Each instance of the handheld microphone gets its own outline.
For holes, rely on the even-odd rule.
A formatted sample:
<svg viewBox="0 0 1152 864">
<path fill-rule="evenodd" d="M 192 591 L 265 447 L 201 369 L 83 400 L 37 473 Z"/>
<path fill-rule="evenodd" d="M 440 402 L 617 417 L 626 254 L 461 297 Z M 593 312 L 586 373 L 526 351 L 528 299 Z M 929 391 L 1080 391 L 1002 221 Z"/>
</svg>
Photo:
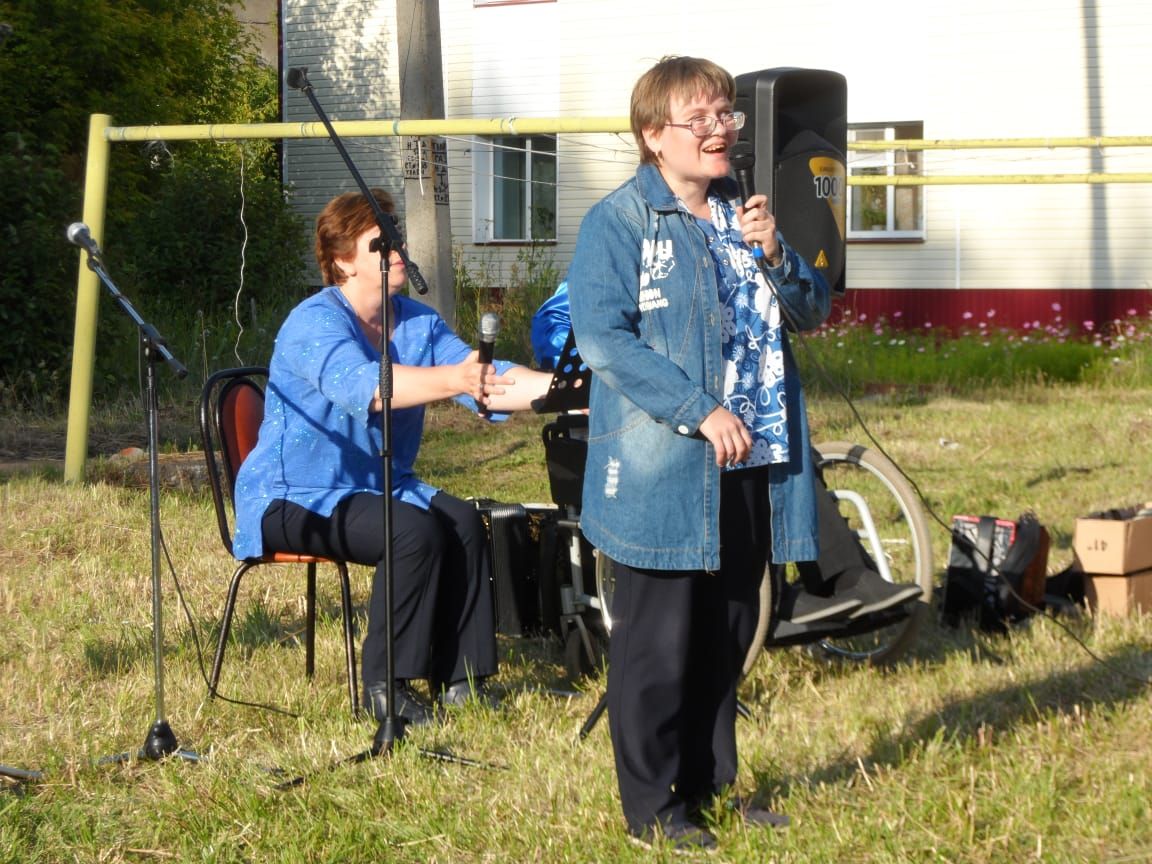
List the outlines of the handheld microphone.
<svg viewBox="0 0 1152 864">
<path fill-rule="evenodd" d="M 480 338 L 478 347 L 480 363 L 487 365 L 493 363 L 495 343 L 501 328 L 501 320 L 498 314 L 490 312 L 483 315 L 480 322 Z"/>
<path fill-rule="evenodd" d="M 69 242 L 87 251 L 89 255 L 96 259 L 100 259 L 102 255 L 100 248 L 92 236 L 89 228 L 84 222 L 74 222 L 66 229 L 66 235 Z"/>
<path fill-rule="evenodd" d="M 732 167 L 741 197 L 745 202 L 754 195 L 754 179 L 755 151 L 752 142 L 744 140 L 737 140 L 729 150 L 729 160 Z M 752 247 L 754 258 L 761 259 L 765 256 L 760 243 L 753 241 L 748 244 Z"/>
</svg>

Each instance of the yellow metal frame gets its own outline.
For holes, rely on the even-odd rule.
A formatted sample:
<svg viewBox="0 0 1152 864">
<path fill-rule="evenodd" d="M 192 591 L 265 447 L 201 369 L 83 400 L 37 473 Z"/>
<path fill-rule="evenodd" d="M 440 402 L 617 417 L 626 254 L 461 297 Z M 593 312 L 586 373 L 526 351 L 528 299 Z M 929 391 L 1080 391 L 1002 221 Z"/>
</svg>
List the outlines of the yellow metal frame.
<svg viewBox="0 0 1152 864">
<path fill-rule="evenodd" d="M 109 115 L 97 114 L 90 117 L 84 196 L 83 218 L 98 243 L 103 236 L 110 150 L 113 143 L 165 140 L 205 140 L 218 141 L 273 138 L 290 139 L 325 138 L 329 134 L 322 123 L 216 124 L 113 127 Z M 331 125 L 341 137 L 462 136 L 606 133 L 630 133 L 629 119 L 616 117 L 563 118 L 512 118 L 485 119 L 336 121 Z M 77 284 L 77 300 L 64 472 L 66 482 L 82 481 L 87 452 L 93 378 L 99 287 L 96 275 L 86 267 L 83 252 Z M 918 139 L 848 143 L 849 151 L 1152 147 L 1152 136 L 927 140 Z M 868 186 L 985 185 L 989 184 L 1152 183 L 1152 173 L 1018 174 L 1007 175 L 907 176 L 849 176 L 848 185 Z"/>
</svg>

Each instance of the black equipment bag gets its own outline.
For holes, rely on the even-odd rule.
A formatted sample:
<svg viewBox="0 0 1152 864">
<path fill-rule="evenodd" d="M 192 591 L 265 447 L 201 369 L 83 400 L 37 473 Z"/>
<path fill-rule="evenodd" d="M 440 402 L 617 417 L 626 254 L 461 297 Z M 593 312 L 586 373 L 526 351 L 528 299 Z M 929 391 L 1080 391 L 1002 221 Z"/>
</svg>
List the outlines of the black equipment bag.
<svg viewBox="0 0 1152 864">
<path fill-rule="evenodd" d="M 532 635 L 547 629 L 559 630 L 559 590 L 554 569 L 556 553 L 555 511 L 550 508 L 538 508 L 515 503 L 508 504 L 486 499 L 473 499 L 481 515 L 488 533 L 492 565 L 492 577 L 497 633 L 516 637 Z"/>
<path fill-rule="evenodd" d="M 1005 632 L 1007 624 L 1021 620 L 1043 607 L 1050 538 L 1047 530 L 1032 513 L 1024 513 L 1017 522 L 986 516 L 955 516 L 952 525 L 952 546 L 946 576 L 942 619 L 949 627 L 958 625 L 961 618 L 976 612 L 980 629 L 992 632 Z"/>
</svg>

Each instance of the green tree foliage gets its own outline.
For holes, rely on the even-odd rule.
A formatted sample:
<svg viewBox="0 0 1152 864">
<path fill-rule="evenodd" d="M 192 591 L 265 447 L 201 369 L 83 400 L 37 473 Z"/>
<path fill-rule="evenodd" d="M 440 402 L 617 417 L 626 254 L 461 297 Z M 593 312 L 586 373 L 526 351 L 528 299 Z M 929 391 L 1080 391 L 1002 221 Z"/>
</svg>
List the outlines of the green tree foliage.
<svg viewBox="0 0 1152 864">
<path fill-rule="evenodd" d="M 259 60 L 251 33 L 236 18 L 233 0 L 0 0 L 0 21 L 12 27 L 0 50 L 0 239 L 4 249 L 0 287 L 0 400 L 61 395 L 69 371 L 79 253 L 64 238 L 65 227 L 81 216 L 87 131 L 91 113 L 109 114 L 115 126 L 275 121 L 278 117 L 277 73 Z M 252 290 L 293 292 L 302 278 L 305 231 L 290 212 L 280 188 L 276 148 L 271 142 L 205 143 L 154 142 L 112 145 L 103 245 L 111 274 L 138 310 L 183 309 L 190 320 L 215 314 L 236 289 L 243 254 Z M 107 342 L 124 334 L 112 319 L 120 313 L 102 296 L 97 386 L 112 387 L 136 374 Z M 162 333 L 187 322 L 156 322 Z"/>
</svg>

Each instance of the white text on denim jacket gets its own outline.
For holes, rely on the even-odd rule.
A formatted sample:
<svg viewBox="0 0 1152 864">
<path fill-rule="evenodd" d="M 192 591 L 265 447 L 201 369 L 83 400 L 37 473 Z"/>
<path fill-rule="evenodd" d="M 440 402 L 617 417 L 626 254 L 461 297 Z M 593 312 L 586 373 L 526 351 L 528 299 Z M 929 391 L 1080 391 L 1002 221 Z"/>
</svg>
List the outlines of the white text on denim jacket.
<svg viewBox="0 0 1152 864">
<path fill-rule="evenodd" d="M 663 296 L 659 286 L 652 286 L 653 282 L 666 278 L 675 267 L 671 240 L 655 242 L 645 238 L 642 247 L 642 261 L 643 269 L 640 279 L 639 310 L 643 312 L 668 306 L 668 299 Z"/>
</svg>

